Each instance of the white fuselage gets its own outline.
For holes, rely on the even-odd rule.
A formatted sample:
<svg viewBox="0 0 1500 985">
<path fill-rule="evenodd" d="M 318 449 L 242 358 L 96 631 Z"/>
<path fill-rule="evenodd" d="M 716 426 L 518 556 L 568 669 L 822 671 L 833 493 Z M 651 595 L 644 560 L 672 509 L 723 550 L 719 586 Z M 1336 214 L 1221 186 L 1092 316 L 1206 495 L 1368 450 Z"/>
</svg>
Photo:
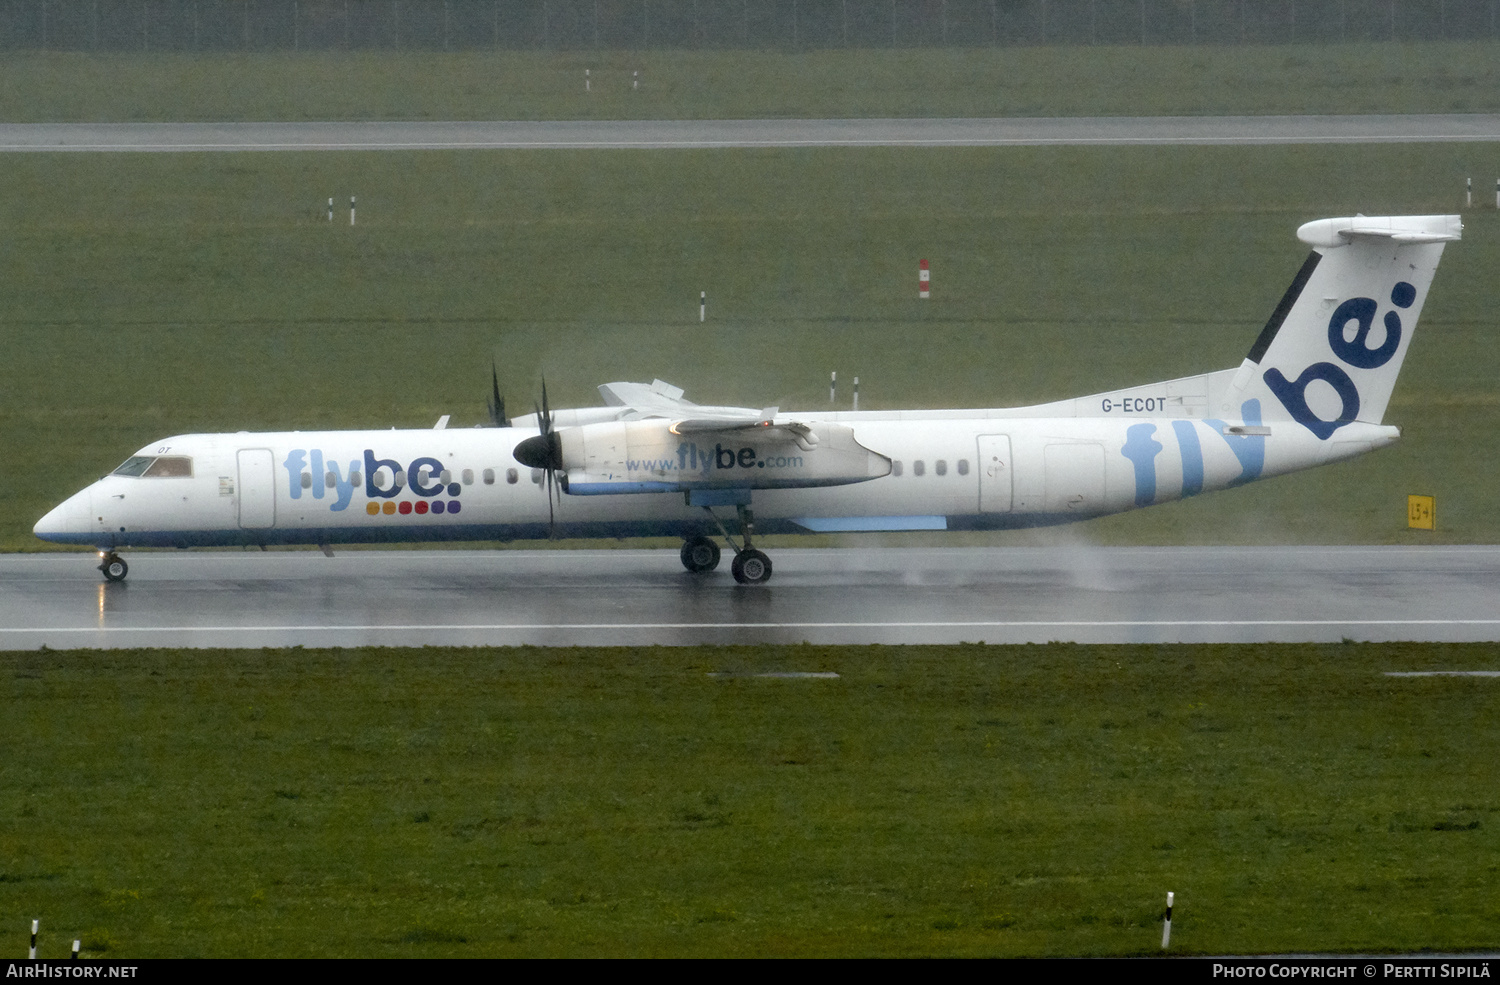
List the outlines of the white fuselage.
<svg viewBox="0 0 1500 985">
<path fill-rule="evenodd" d="M 1193 411 L 1176 404 L 1163 416 L 1031 417 L 1062 406 L 1007 410 L 799 415 L 799 420 L 833 420 L 852 428 L 860 445 L 890 462 L 889 475 L 821 488 L 758 488 L 745 492 L 759 533 L 885 530 L 998 529 L 1056 524 L 1166 502 L 1344 458 L 1394 442 L 1397 428 L 1353 422 L 1341 429 L 1338 442 L 1323 441 L 1290 421 L 1261 426 L 1257 414 L 1228 420 L 1169 415 Z M 519 428 L 199 434 L 170 437 L 140 450 L 132 461 L 156 457 L 175 463 L 166 475 L 108 475 L 64 502 L 36 524 L 37 536 L 55 541 L 118 547 L 525 539 L 549 534 L 548 493 L 543 473 L 517 463 L 511 450 L 537 430 Z M 646 492 L 611 495 L 558 495 L 555 534 L 570 537 L 689 536 L 717 529 L 714 520 L 684 492 Z M 740 455 L 754 440 L 702 450 L 717 488 L 735 491 L 748 471 L 791 460 L 785 445 Z"/>
</svg>

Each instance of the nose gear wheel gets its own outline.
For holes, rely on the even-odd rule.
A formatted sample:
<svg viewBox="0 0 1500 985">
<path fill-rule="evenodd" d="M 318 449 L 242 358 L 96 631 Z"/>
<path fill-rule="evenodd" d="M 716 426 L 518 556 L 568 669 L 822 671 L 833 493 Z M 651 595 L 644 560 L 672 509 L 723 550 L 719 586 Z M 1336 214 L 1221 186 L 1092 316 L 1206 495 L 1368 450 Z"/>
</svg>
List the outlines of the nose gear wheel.
<svg viewBox="0 0 1500 985">
<path fill-rule="evenodd" d="M 114 583 L 124 581 L 128 574 L 128 564 L 116 554 L 111 552 L 104 555 L 98 568 L 103 574 L 106 581 Z"/>
</svg>

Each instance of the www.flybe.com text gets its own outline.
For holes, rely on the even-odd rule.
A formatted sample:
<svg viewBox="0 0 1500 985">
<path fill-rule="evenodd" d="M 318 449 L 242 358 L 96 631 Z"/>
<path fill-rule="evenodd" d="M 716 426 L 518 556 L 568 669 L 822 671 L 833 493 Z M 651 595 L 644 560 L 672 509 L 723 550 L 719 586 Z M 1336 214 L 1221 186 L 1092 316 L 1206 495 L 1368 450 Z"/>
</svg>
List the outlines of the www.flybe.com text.
<svg viewBox="0 0 1500 985">
<path fill-rule="evenodd" d="M 627 471 L 636 472 L 640 471 L 657 473 L 699 471 L 706 477 L 713 469 L 799 468 L 803 466 L 803 457 L 770 455 L 761 457 L 754 447 L 727 448 L 717 443 L 711 452 L 688 441 L 678 445 L 675 458 L 626 460 Z"/>
</svg>

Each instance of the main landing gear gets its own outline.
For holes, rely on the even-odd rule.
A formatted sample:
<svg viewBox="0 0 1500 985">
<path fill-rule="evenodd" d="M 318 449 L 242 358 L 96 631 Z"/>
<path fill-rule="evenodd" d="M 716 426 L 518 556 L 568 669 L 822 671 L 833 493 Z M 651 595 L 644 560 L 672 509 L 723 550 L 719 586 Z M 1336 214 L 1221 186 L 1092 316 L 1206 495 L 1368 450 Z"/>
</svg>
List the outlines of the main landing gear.
<svg viewBox="0 0 1500 985">
<path fill-rule="evenodd" d="M 106 581 L 113 583 L 124 581 L 128 573 L 128 563 L 112 551 L 100 552 L 101 562 L 98 568 L 103 574 Z"/>
<path fill-rule="evenodd" d="M 692 573 L 706 573 L 716 569 L 721 559 L 721 549 L 710 539 L 700 535 L 688 539 L 681 548 L 681 559 L 685 568 Z"/>
<path fill-rule="evenodd" d="M 731 566 L 731 572 L 737 582 L 744 584 L 760 584 L 769 580 L 773 572 L 770 557 L 751 546 L 754 525 L 752 512 L 744 506 L 739 506 L 738 510 L 743 539 L 738 547 L 723 523 L 710 507 L 704 507 L 718 526 L 726 542 L 735 553 Z M 681 560 L 687 570 L 694 573 L 704 573 L 714 570 L 719 563 L 721 555 L 719 547 L 709 538 L 699 535 L 686 540 L 681 550 Z"/>
</svg>

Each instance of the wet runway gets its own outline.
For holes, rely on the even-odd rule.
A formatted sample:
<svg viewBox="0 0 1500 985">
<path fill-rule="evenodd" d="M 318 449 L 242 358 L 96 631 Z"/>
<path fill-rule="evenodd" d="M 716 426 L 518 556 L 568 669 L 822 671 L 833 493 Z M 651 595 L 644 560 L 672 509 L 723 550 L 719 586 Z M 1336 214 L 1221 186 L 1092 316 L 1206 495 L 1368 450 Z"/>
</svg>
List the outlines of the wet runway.
<svg viewBox="0 0 1500 985">
<path fill-rule="evenodd" d="M 0 152 L 43 151 L 235 151 L 497 149 L 627 149 L 878 146 L 1203 145 L 1500 141 L 1500 114 L 1415 114 L 1411 115 L 907 119 L 371 122 L 239 123 L 88 123 L 0 124 Z"/>
<path fill-rule="evenodd" d="M 734 583 L 724 563 L 712 576 L 687 575 L 673 550 L 341 552 L 331 560 L 315 552 L 133 553 L 127 583 L 103 585 L 91 554 L 0 555 L 0 648 L 228 647 L 402 645 L 583 645 L 817 643 L 1193 642 L 1387 640 L 1500 641 L 1500 547 L 1202 548 L 1076 548 L 774 549 L 775 576 L 768 585 L 747 588 Z"/>
</svg>

